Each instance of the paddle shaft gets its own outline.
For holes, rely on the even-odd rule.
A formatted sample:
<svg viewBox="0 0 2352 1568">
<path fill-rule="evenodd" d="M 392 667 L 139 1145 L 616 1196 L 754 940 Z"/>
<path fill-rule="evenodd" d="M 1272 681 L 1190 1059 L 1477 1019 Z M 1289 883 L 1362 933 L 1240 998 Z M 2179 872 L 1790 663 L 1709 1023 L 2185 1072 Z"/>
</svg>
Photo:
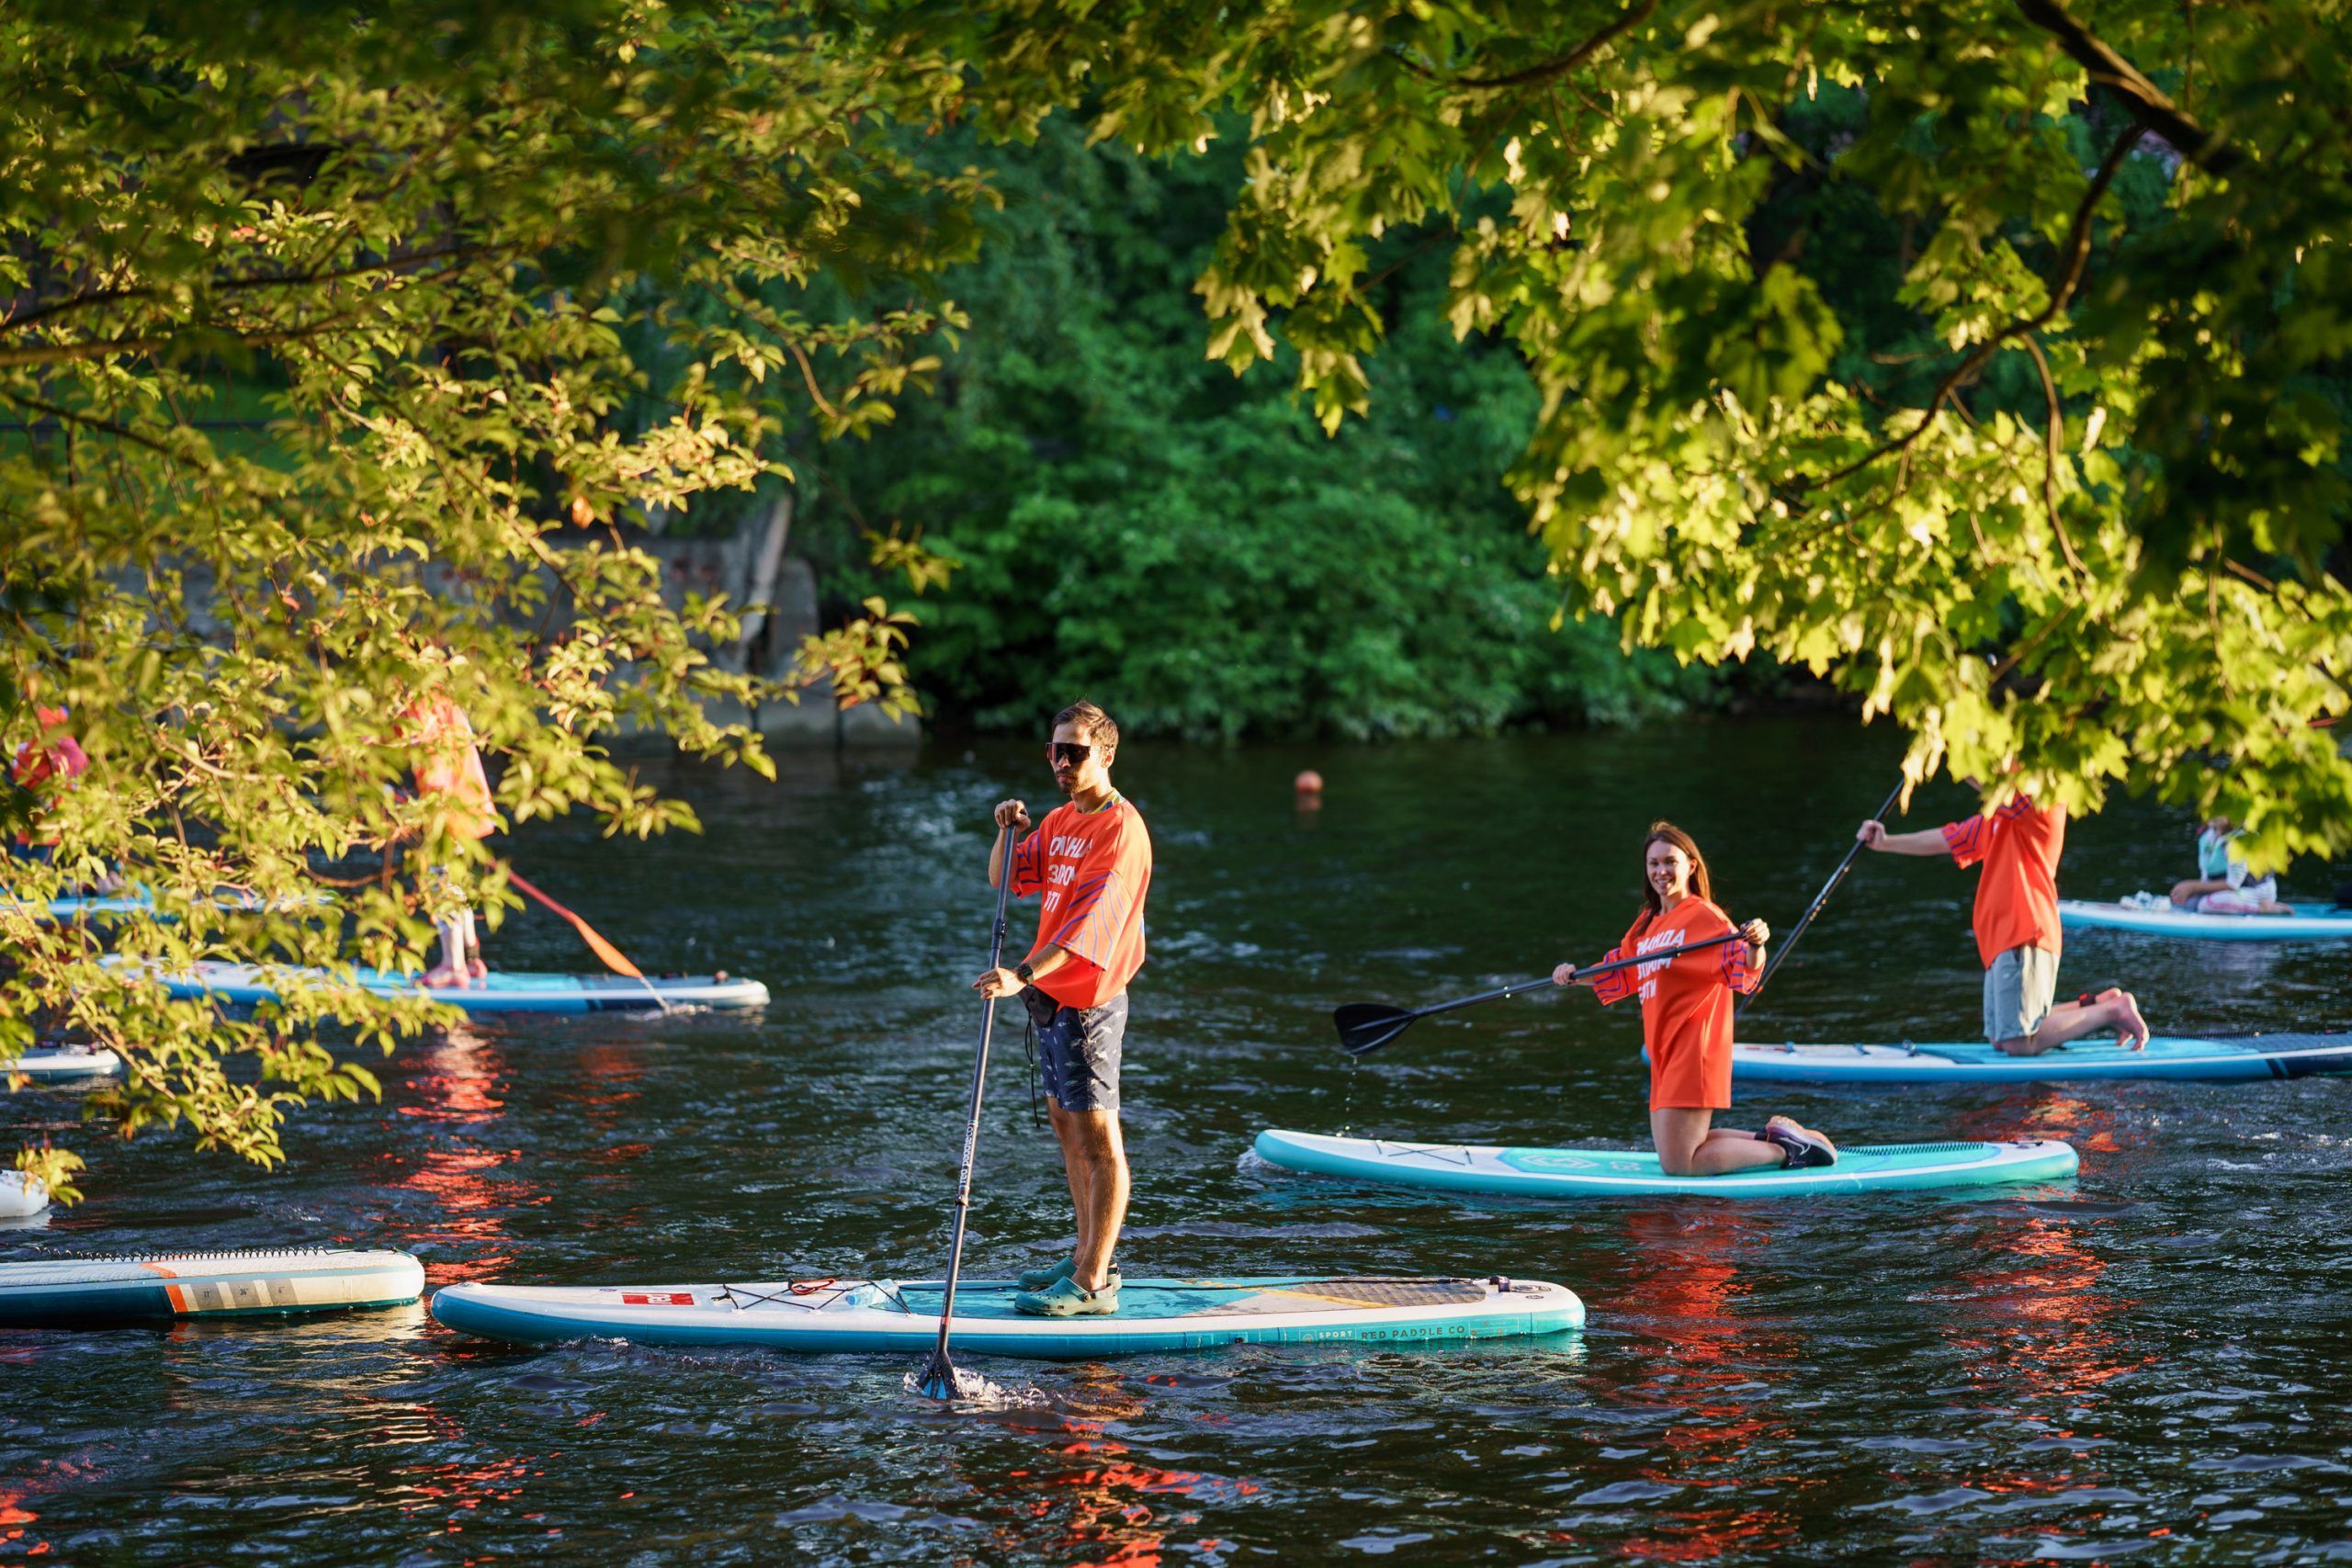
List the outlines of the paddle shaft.
<svg viewBox="0 0 2352 1568">
<path fill-rule="evenodd" d="M 1850 846 L 1815 899 L 1786 939 L 1770 957 L 1754 990 L 1735 1004 L 1735 1018 L 1740 1016 L 1758 994 L 1817 915 L 1848 872 L 1863 845 L 1859 837 Z M 1907 781 L 1899 781 L 1871 820 L 1883 820 L 1886 813 L 1893 809 Z"/>
<path fill-rule="evenodd" d="M 1343 1030 L 1343 1049 L 1359 1055 L 1379 1047 L 1419 1019 L 1494 1000 L 1505 999 L 1529 990 L 1553 987 L 1555 983 L 1549 975 L 1518 982 L 1488 992 L 1418 1010 L 1398 1012 L 1393 1017 L 1377 1021 L 1390 1032 L 1371 1043 L 1360 1046 L 1346 1045 Z M 1663 949 L 1577 969 L 1576 980 L 1593 978 L 1646 963 L 1669 962 L 1676 957 L 1746 939 L 1736 931 L 1669 950 Z"/>
<path fill-rule="evenodd" d="M 960 1274 L 960 1255 L 965 1240 L 980 1124 L 983 1096 L 996 1009 L 996 998 L 985 998 L 982 1022 L 970 1089 L 968 1119 L 962 1150 L 949 1261 L 944 1279 L 938 1339 L 922 1380 L 926 1390 L 937 1380 L 943 1380 L 950 1394 L 954 1392 L 953 1366 L 949 1355 L 950 1330 Z M 1000 967 L 1008 925 L 1009 895 L 1020 830 L 1011 829 L 1001 863 L 989 964 L 990 971 Z"/>
</svg>

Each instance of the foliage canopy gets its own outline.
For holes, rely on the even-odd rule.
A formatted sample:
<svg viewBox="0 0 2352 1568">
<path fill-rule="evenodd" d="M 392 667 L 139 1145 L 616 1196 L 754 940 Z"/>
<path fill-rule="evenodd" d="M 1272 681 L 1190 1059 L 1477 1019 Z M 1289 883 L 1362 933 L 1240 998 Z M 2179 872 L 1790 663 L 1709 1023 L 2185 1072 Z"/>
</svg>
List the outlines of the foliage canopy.
<svg viewBox="0 0 2352 1568">
<path fill-rule="evenodd" d="M 2250 824 L 2257 860 L 2352 845 L 2352 769 L 2314 720 L 2344 716 L 2352 622 L 2343 570 L 2346 160 L 2340 122 L 2352 24 L 2332 5 L 2218 8 L 2032 0 L 1858 6 L 1595 0 L 1498 6 L 894 2 L 855 8 L 897 48 L 938 50 L 963 71 L 967 108 L 994 135 L 1029 138 L 1057 109 L 1146 152 L 1182 157 L 1215 143 L 1229 110 L 1247 115 L 1245 165 L 1224 240 L 1200 281 L 1214 355 L 1241 371 L 1286 351 L 1327 428 L 1370 403 L 1369 357 L 1390 333 L 1375 288 L 1400 245 L 1437 242 L 1450 254 L 1449 321 L 1515 344 L 1542 390 L 1540 416 L 1510 480 L 1550 549 L 1570 610 L 1612 617 L 1628 641 L 1714 662 L 1764 649 L 1826 674 L 1909 730 L 1914 779 L 1941 768 L 2089 807 L 2118 784 L 2227 810 Z"/>
<path fill-rule="evenodd" d="M 430 1010 L 310 992 L 250 1021 L 162 999 L 145 972 L 210 957 L 402 967 L 426 935 L 405 897 L 374 886 L 319 907 L 314 869 L 399 841 L 500 898 L 497 870 L 409 797 L 403 710 L 433 691 L 456 698 L 503 764 L 497 807 L 509 823 L 586 807 L 620 833 L 691 822 L 610 759 L 604 742 L 625 723 L 666 731 L 690 750 L 766 765 L 749 729 L 715 722 L 706 703 L 787 697 L 711 656 L 735 637 L 735 607 L 665 595 L 653 562 L 613 526 L 777 475 L 775 440 L 792 423 L 834 436 L 869 428 L 936 368 L 931 343 L 953 308 L 918 302 L 820 321 L 777 303 L 824 269 L 860 276 L 873 296 L 964 251 L 976 182 L 919 169 L 884 130 L 940 114 L 958 85 L 936 67 L 883 74 L 789 18 L 733 8 L 646 9 L 575 0 L 511 17 L 474 5 L 301 6 L 264 1 L 224 29 L 195 7 L 14 6 L 0 30 L 0 506 L 1 693 L 8 749 L 38 742 L 37 705 L 62 705 L 96 764 L 75 789 L 9 795 L 0 831 L 54 844 L 54 862 L 9 867 L 0 1053 L 12 1057 L 40 1021 L 100 1038 L 130 1058 L 130 1078 L 91 1102 L 123 1128 L 186 1121 L 202 1144 L 268 1162 L 287 1104 L 373 1091 L 366 1068 L 316 1043 L 330 1009 L 385 1045 Z M 85 931 L 38 919 L 51 894 L 109 869 L 156 896 L 158 913 L 110 930 L 111 962 Z M 807 669 L 893 688 L 900 673 L 844 634 L 805 649 Z M 250 890 L 266 913 L 214 908 L 220 886 Z M 869 644 L 903 634 L 879 613 L 856 627 Z M 655 377 L 629 336 L 662 344 Z"/>
<path fill-rule="evenodd" d="M 0 535 L 6 742 L 32 738 L 29 697 L 67 703 L 98 762 L 76 791 L 6 808 L 57 846 L 56 864 L 11 872 L 28 900 L 111 863 L 180 918 L 130 921 L 107 966 L 79 935 L 8 913 L 3 1050 L 48 1015 L 130 1049 L 138 1070 L 100 1106 L 124 1124 L 186 1119 L 207 1143 L 267 1160 L 287 1102 L 370 1085 L 313 1040 L 323 998 L 241 1023 L 158 1000 L 139 968 L 217 954 L 394 963 L 423 935 L 399 899 L 361 891 L 332 919 L 303 902 L 313 865 L 403 837 L 499 886 L 384 787 L 402 775 L 398 716 L 416 693 L 449 690 L 503 758 L 498 805 L 511 822 L 585 807 L 621 832 L 684 822 L 601 749 L 624 719 L 668 730 L 692 750 L 758 761 L 754 739 L 710 719 L 702 699 L 763 694 L 721 660 L 733 607 L 665 601 L 650 564 L 612 525 L 781 478 L 787 443 L 874 434 L 936 374 L 962 317 L 922 280 L 973 254 L 991 189 L 955 138 L 1035 141 L 1058 115 L 1155 158 L 1225 157 L 1231 206 L 1198 284 L 1213 358 L 1238 371 L 1279 360 L 1327 430 L 1413 388 L 1372 367 L 1409 307 L 1516 353 L 1535 396 L 1510 483 L 1549 555 L 1563 613 L 1607 620 L 1626 642 L 1713 664 L 1763 650 L 1822 671 L 1910 733 L 1912 778 L 1943 768 L 2086 807 L 2124 785 L 2245 819 L 2257 863 L 2352 844 L 2352 770 L 2323 727 L 2346 713 L 2345 141 L 2352 25 L 2334 5 L 2157 7 L 2125 0 L 1630 0 L 1376 6 L 1322 0 L 878 0 L 801 6 L 575 0 L 510 10 L 446 0 L 388 7 L 257 0 L 226 30 L 196 7 L 28 1 L 0 17 Z M 1193 465 L 1200 538 L 1267 504 L 1273 404 L 1250 401 Z M 1158 525 L 1075 491 L 1003 523 L 1056 540 Z M 880 612 L 808 658 L 891 682 Z M 261 894 L 270 912 L 224 913 L 204 900 L 222 882 Z M 361 1039 L 419 1022 L 423 1010 L 367 1005 Z M 1383 557 L 1411 548 L 1400 510 L 1363 543 Z M 1442 263 L 1442 286 L 1393 287 Z"/>
</svg>

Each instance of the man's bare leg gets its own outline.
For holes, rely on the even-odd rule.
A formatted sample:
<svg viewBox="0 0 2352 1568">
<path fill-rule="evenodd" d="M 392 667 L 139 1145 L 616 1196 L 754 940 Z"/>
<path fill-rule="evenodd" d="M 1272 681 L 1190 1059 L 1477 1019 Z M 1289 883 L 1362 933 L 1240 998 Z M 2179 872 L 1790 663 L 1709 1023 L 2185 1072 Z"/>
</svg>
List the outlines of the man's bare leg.
<svg viewBox="0 0 2352 1568">
<path fill-rule="evenodd" d="M 2102 1031 L 2114 1033 L 2118 1045 L 2127 1049 L 2143 1048 L 2151 1033 L 2132 993 L 2112 988 L 2090 1003 L 2070 1002 L 2055 1005 L 2031 1036 L 1996 1042 L 1996 1048 L 2008 1055 L 2031 1056 Z"/>
<path fill-rule="evenodd" d="M 1084 1156 L 1082 1141 L 1077 1123 L 1081 1113 L 1067 1111 L 1048 1095 L 1047 1101 L 1050 1122 L 1060 1147 L 1068 1186 L 1072 1197 L 1076 1235 L 1072 1257 L 1073 1277 L 1079 1274 L 1091 1235 L 1093 1211 L 1090 1194 L 1093 1171 Z"/>
<path fill-rule="evenodd" d="M 1082 1288 L 1092 1292 L 1103 1288 L 1129 1201 L 1130 1178 L 1116 1111 L 1063 1111 L 1071 1128 L 1071 1140 L 1063 1146 L 1071 1169 L 1086 1171 L 1083 1188 L 1073 1174 L 1073 1197 L 1079 1201 L 1080 1244 L 1072 1279 Z"/>
</svg>

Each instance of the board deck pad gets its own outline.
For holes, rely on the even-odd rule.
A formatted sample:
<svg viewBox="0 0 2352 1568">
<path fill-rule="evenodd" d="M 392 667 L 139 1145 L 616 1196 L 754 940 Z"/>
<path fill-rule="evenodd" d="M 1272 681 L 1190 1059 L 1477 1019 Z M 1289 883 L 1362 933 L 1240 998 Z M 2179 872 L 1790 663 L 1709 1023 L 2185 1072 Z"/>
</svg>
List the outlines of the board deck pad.
<svg viewBox="0 0 2352 1568">
<path fill-rule="evenodd" d="M 2352 940 L 2352 910 L 2327 904 L 2289 901 L 2293 916 L 2201 914 L 2177 908 L 2143 909 L 2111 902 L 2062 900 L 2057 904 L 2064 930 L 2107 930 L 2192 939 L 2244 942 L 2247 941 Z"/>
<path fill-rule="evenodd" d="M 2141 1051 L 2128 1050 L 2107 1039 L 2077 1041 L 2034 1056 L 2009 1055 L 1983 1042 L 1871 1043 L 1738 1043 L 1733 1048 L 1734 1082 L 1933 1083 L 2157 1079 L 2190 1081 L 2261 1081 L 2352 1072 L 2352 1033 L 2284 1033 L 2196 1038 L 2156 1036 Z"/>
<path fill-rule="evenodd" d="M 1254 1153 L 1269 1164 L 1306 1173 L 1445 1190 L 1505 1195 L 1572 1198 L 1630 1195 L 1792 1196 L 1953 1187 L 2059 1179 L 2075 1174 L 2078 1156 L 2064 1142 L 1951 1143 L 1842 1146 L 1835 1167 L 1793 1169 L 1767 1168 L 1706 1177 L 1675 1177 L 1665 1174 L 1655 1153 L 1646 1151 L 1439 1145 L 1268 1130 L 1258 1136 Z"/>
<path fill-rule="evenodd" d="M 185 1318 L 300 1314 L 396 1305 L 416 1301 L 423 1291 L 423 1267 L 407 1253 L 381 1250 L 293 1248 L 59 1258 L 0 1264 L 0 1326 L 95 1327 Z"/>
<path fill-rule="evenodd" d="M 1585 1309 L 1573 1292 L 1548 1282 L 1493 1279 L 1282 1276 L 1225 1280 L 1130 1280 L 1123 1285 L 1116 1315 L 1050 1319 L 1019 1313 L 1012 1280 L 968 1280 L 959 1283 L 952 1342 L 958 1351 L 1055 1359 L 1200 1349 L 1227 1345 L 1479 1339 L 1565 1332 L 1581 1325 Z M 944 1288 L 939 1283 L 827 1280 L 816 1281 L 630 1287 L 520 1287 L 467 1282 L 436 1292 L 430 1310 L 442 1324 L 465 1333 L 528 1343 L 605 1337 L 644 1343 L 759 1345 L 806 1352 L 919 1351 L 936 1337 Z"/>
<path fill-rule="evenodd" d="M 763 1007 L 770 1000 L 766 987 L 758 981 L 726 976 L 653 976 L 642 980 L 624 976 L 495 971 L 469 987 L 425 987 L 412 975 L 363 968 L 355 969 L 352 984 L 377 996 L 426 996 L 472 1013 L 513 1012 L 572 1013 L 660 1010 L 663 1006 L 730 1010 Z M 235 1006 L 277 1000 L 280 985 L 300 984 L 331 990 L 342 984 L 328 970 L 208 962 L 160 977 L 173 997 L 191 998 L 209 997 Z"/>
</svg>

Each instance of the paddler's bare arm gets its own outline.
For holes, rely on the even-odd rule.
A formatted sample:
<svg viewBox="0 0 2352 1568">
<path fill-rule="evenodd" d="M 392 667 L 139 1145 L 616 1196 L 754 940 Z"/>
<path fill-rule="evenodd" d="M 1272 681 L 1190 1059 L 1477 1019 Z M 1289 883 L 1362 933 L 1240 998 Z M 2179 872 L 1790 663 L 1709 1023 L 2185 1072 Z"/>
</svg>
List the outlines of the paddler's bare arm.
<svg viewBox="0 0 2352 1568">
<path fill-rule="evenodd" d="M 988 870 L 989 884 L 992 890 L 1001 886 L 1001 877 L 1010 854 L 1012 830 L 1016 829 L 1024 831 L 1030 827 L 1030 819 L 1023 802 L 1008 799 L 995 807 L 994 816 L 999 830 L 989 856 Z"/>
<path fill-rule="evenodd" d="M 1862 824 L 1857 834 L 1858 840 L 1873 851 L 1919 857 L 1949 857 L 1951 852 L 1939 829 L 1929 829 L 1898 834 L 1889 834 L 1882 822 L 1871 820 Z"/>
</svg>

